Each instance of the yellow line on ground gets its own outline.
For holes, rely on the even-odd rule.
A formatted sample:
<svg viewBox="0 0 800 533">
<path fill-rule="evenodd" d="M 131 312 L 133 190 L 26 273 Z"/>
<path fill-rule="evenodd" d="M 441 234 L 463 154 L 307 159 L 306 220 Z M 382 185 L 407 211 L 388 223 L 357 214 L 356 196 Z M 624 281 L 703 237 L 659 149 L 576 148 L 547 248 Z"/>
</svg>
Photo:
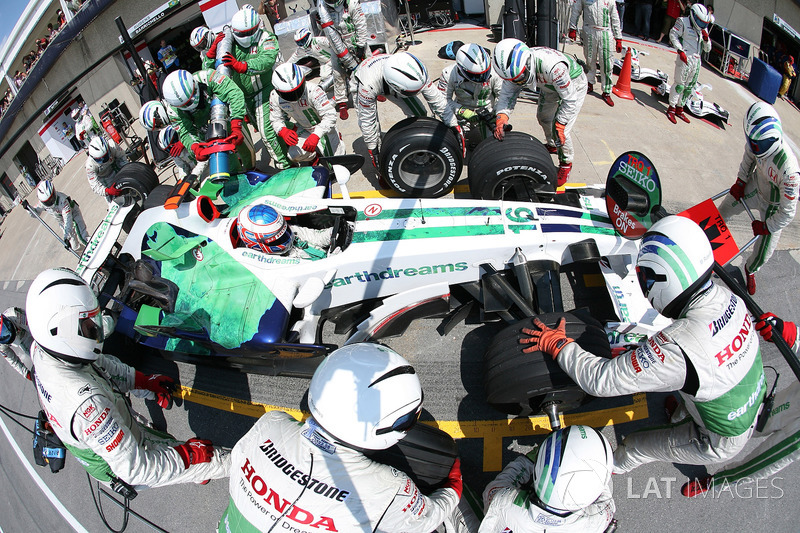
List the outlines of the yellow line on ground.
<svg viewBox="0 0 800 533">
<path fill-rule="evenodd" d="M 528 417 L 503 420 L 443 421 L 423 422 L 444 431 L 456 439 L 465 438 L 482 438 L 484 442 L 484 451 L 483 468 L 485 472 L 502 470 L 503 437 L 518 437 L 548 434 L 551 430 L 547 416 Z M 274 410 L 282 410 L 303 421 L 310 413 L 299 410 L 244 400 L 181 386 L 176 395 L 187 401 L 224 411 L 257 418 L 267 412 Z M 648 411 L 645 393 L 633 394 L 633 404 L 582 413 L 561 415 L 562 425 L 573 425 L 580 424 L 596 427 L 610 426 L 648 418 Z"/>
</svg>

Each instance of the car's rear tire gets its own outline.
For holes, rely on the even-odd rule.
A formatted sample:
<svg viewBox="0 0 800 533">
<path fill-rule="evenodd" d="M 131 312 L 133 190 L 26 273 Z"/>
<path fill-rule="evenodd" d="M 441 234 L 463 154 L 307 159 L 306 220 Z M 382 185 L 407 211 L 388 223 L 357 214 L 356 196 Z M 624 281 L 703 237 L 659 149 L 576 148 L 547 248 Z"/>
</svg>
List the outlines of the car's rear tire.
<svg viewBox="0 0 800 533">
<path fill-rule="evenodd" d="M 550 356 L 540 351 L 525 354 L 522 350 L 528 346 L 519 342 L 526 334 L 522 333 L 522 328 L 532 328 L 533 318 L 527 318 L 506 328 L 496 335 L 485 354 L 485 387 L 488 403 L 498 410 L 507 414 L 525 416 L 538 413 L 544 401 L 555 401 L 562 412 L 574 409 L 590 399 Z M 566 333 L 568 337 L 575 339 L 582 348 L 598 356 L 611 358 L 611 350 L 606 334 L 599 322 L 586 315 L 571 313 L 546 313 L 536 317 L 552 328 L 562 316 L 566 318 Z"/>
<path fill-rule="evenodd" d="M 425 198 L 433 198 L 442 196 L 450 192 L 459 178 L 463 168 L 463 161 L 460 143 L 455 133 L 442 122 L 429 117 L 412 117 L 399 122 L 388 131 L 382 142 L 379 165 L 383 176 L 391 188 L 406 197 Z"/>
<path fill-rule="evenodd" d="M 541 142 L 528 134 L 516 131 L 506 132 L 503 142 L 491 137 L 481 142 L 471 154 L 468 170 L 469 189 L 473 197 L 484 199 L 499 199 L 525 201 L 543 201 L 542 196 L 549 196 L 555 193 L 555 186 L 557 179 L 557 171 L 550 154 Z"/>
</svg>

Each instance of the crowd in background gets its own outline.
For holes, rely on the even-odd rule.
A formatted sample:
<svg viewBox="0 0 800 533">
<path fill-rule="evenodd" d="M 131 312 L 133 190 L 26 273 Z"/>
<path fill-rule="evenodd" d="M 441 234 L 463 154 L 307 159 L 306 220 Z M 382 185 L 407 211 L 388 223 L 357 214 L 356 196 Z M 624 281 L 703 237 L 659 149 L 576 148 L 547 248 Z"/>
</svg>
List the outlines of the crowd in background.
<svg viewBox="0 0 800 533">
<path fill-rule="evenodd" d="M 617 0 L 617 6 L 621 24 L 625 33 L 636 36 L 644 41 L 653 40 L 669 44 L 668 35 L 677 18 L 688 15 L 692 5 L 697 2 L 689 0 Z M 699 2 L 705 5 L 710 13 L 714 13 L 713 5 L 709 1 Z"/>
</svg>

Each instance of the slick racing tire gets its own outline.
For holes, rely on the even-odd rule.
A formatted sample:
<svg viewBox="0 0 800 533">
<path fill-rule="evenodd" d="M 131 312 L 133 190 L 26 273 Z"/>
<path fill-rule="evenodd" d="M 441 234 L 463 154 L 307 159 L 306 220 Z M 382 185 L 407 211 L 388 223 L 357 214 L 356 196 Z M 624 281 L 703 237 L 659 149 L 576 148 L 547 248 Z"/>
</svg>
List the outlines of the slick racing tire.
<svg viewBox="0 0 800 533">
<path fill-rule="evenodd" d="M 385 450 L 371 451 L 365 451 L 366 455 L 376 461 L 393 467 L 406 473 L 423 492 L 427 493 L 440 486 L 442 482 L 446 480 L 454 462 L 458 455 L 457 445 L 450 435 L 439 429 L 423 423 L 417 423 L 399 443 Z"/>
<path fill-rule="evenodd" d="M 142 204 L 142 209 L 145 210 L 155 207 L 162 207 L 171 194 L 174 187 L 171 185 L 159 185 L 152 190 Z"/>
<path fill-rule="evenodd" d="M 455 133 L 442 122 L 429 117 L 412 117 L 396 123 L 383 138 L 379 162 L 381 173 L 391 188 L 406 197 L 421 198 L 433 198 L 442 196 L 450 192 L 459 178 L 463 167 L 463 161 L 460 143 Z"/>
<path fill-rule="evenodd" d="M 522 328 L 532 328 L 533 318 L 527 318 L 506 328 L 495 336 L 485 354 L 485 388 L 488 403 L 498 410 L 507 414 L 525 416 L 540 413 L 542 404 L 551 401 L 557 402 L 560 413 L 577 408 L 591 398 L 566 374 L 552 357 L 540 351 L 524 354 L 523 349 L 530 345 L 518 343 L 526 334 L 522 333 Z M 568 313 L 550 313 L 538 315 L 539 319 L 550 327 L 555 327 L 562 315 L 566 320 L 566 336 L 575 340 L 582 348 L 598 356 L 611 358 L 610 346 L 601 324 L 585 313 L 572 311 Z"/>
<path fill-rule="evenodd" d="M 136 205 L 128 214 L 123 224 L 123 230 L 127 233 L 142 210 L 146 199 L 151 192 L 159 185 L 158 177 L 152 167 L 140 162 L 129 162 L 116 173 L 115 180 L 115 186 L 122 191 L 121 197 L 127 202 L 134 202 Z"/>
<path fill-rule="evenodd" d="M 541 142 L 528 134 L 516 131 L 506 132 L 503 142 L 491 137 L 481 142 L 471 154 L 468 169 L 468 179 L 470 191 L 473 197 L 483 199 L 500 199 L 516 201 L 543 201 L 554 194 L 557 177 L 557 171 L 550 154 Z"/>
</svg>

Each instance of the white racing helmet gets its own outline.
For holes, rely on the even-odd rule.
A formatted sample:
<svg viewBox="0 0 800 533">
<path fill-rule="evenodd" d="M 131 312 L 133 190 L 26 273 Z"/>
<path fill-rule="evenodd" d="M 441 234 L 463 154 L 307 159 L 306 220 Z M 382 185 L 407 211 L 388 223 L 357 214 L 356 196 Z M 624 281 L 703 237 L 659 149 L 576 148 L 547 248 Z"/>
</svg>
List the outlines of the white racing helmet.
<svg viewBox="0 0 800 533">
<path fill-rule="evenodd" d="M 301 67 L 293 63 L 283 63 L 276 67 L 272 75 L 272 83 L 274 88 L 281 98 L 287 101 L 296 101 L 300 99 L 305 91 L 305 75 Z"/>
<path fill-rule="evenodd" d="M 693 221 L 682 216 L 672 215 L 659 220 L 644 234 L 636 265 L 637 275 L 642 292 L 655 310 L 667 317 L 676 319 L 681 316 L 693 297 L 704 288 L 709 281 L 714 263 L 712 248 L 703 230 Z"/>
<path fill-rule="evenodd" d="M 708 26 L 712 21 L 712 17 L 705 6 L 699 2 L 692 5 L 690 12 L 690 18 L 692 25 L 696 31 L 700 32 L 705 29 L 707 30 Z"/>
<path fill-rule="evenodd" d="M 46 180 L 41 180 L 37 187 L 37 196 L 41 203 L 47 206 L 51 206 L 55 201 L 56 197 L 56 193 L 55 189 L 50 181 Z"/>
<path fill-rule="evenodd" d="M 255 10 L 251 8 L 243 8 L 236 12 L 231 21 L 231 28 L 233 36 L 237 43 L 243 48 L 247 49 L 259 42 L 262 32 L 259 16 Z"/>
<path fill-rule="evenodd" d="M 169 151 L 169 148 L 179 140 L 179 136 L 177 132 L 173 126 L 169 125 L 161 130 L 158 135 L 158 144 L 161 149 L 165 151 Z"/>
<path fill-rule="evenodd" d="M 168 104 L 176 108 L 189 112 L 194 111 L 198 106 L 201 98 L 199 85 L 190 72 L 180 69 L 169 74 L 164 81 L 162 91 L 164 98 Z"/>
<path fill-rule="evenodd" d="M 16 328 L 11 320 L 4 314 L 0 314 L 0 344 L 4 344 L 7 345 L 13 343 L 16 337 Z"/>
<path fill-rule="evenodd" d="M 539 448 L 534 468 L 534 490 L 537 497 L 548 509 L 558 512 L 575 512 L 592 504 L 602 493 L 610 479 L 613 468 L 613 453 L 610 445 L 604 436 L 589 426 L 577 425 L 558 430 L 550 434 Z"/>
<path fill-rule="evenodd" d="M 413 96 L 423 89 L 428 82 L 428 74 L 424 65 L 417 57 L 410 53 L 406 52 L 400 52 L 392 55 L 383 62 L 383 73 L 384 79 L 389 88 L 401 96 L 408 97 Z"/>
<path fill-rule="evenodd" d="M 500 41 L 495 48 L 493 53 L 492 62 L 495 71 L 502 79 L 519 84 L 526 84 L 532 77 L 533 72 L 531 63 L 532 55 L 530 48 L 521 41 L 517 39 L 508 38 Z"/>
<path fill-rule="evenodd" d="M 160 101 L 156 100 L 152 100 L 145 103 L 141 108 L 139 114 L 139 120 L 143 127 L 148 131 L 152 131 L 160 129 L 164 127 L 170 123 L 169 117 L 166 109 Z"/>
<path fill-rule="evenodd" d="M 36 342 L 50 354 L 66 361 L 76 363 L 86 363 L 94 361 L 98 358 L 104 338 L 101 312 L 95 295 L 83 279 L 74 272 L 64 267 L 42 271 L 35 279 L 27 292 L 26 309 L 30 331 Z"/>
<path fill-rule="evenodd" d="M 298 47 L 302 48 L 306 48 L 310 43 L 313 36 L 309 28 L 303 27 L 297 30 L 294 35 L 294 39 Z"/>
<path fill-rule="evenodd" d="M 768 117 L 760 121 L 752 124 L 746 133 L 748 144 L 752 152 L 759 158 L 767 158 L 772 156 L 781 149 L 783 136 L 781 123 L 778 118 Z"/>
<path fill-rule="evenodd" d="M 88 148 L 88 152 L 90 157 L 100 164 L 108 162 L 110 156 L 108 144 L 103 136 L 97 136 L 91 140 Z"/>
<path fill-rule="evenodd" d="M 751 105 L 746 113 L 743 123 L 743 128 L 745 135 L 747 135 L 752 126 L 762 121 L 767 118 L 776 118 L 780 123 L 780 118 L 777 112 L 772 105 L 762 101 L 757 101 Z"/>
<path fill-rule="evenodd" d="M 352 447 L 363 449 L 376 450 L 389 448 L 401 440 L 417 421 L 422 407 L 423 395 L 418 376 L 409 362 L 388 347 L 371 343 L 356 343 L 337 349 L 328 356 L 316 370 L 309 386 L 308 401 L 312 416 L 323 429 L 338 440 Z"/>
<path fill-rule="evenodd" d="M 294 235 L 283 216 L 270 206 L 262 204 L 256 204 L 243 208 L 237 218 L 237 230 L 242 243 L 249 248 L 270 254 L 281 255 L 289 252 L 294 244 Z"/>
<path fill-rule="evenodd" d="M 200 26 L 193 29 L 190 38 L 190 45 L 199 52 L 205 51 L 209 50 L 215 38 L 214 34 L 210 29 L 205 26 Z"/>
<path fill-rule="evenodd" d="M 488 81 L 491 75 L 491 59 L 489 53 L 483 47 L 473 43 L 469 43 L 460 47 L 456 54 L 456 63 L 458 71 L 464 78 L 470 81 L 478 83 L 484 83 Z"/>
</svg>

